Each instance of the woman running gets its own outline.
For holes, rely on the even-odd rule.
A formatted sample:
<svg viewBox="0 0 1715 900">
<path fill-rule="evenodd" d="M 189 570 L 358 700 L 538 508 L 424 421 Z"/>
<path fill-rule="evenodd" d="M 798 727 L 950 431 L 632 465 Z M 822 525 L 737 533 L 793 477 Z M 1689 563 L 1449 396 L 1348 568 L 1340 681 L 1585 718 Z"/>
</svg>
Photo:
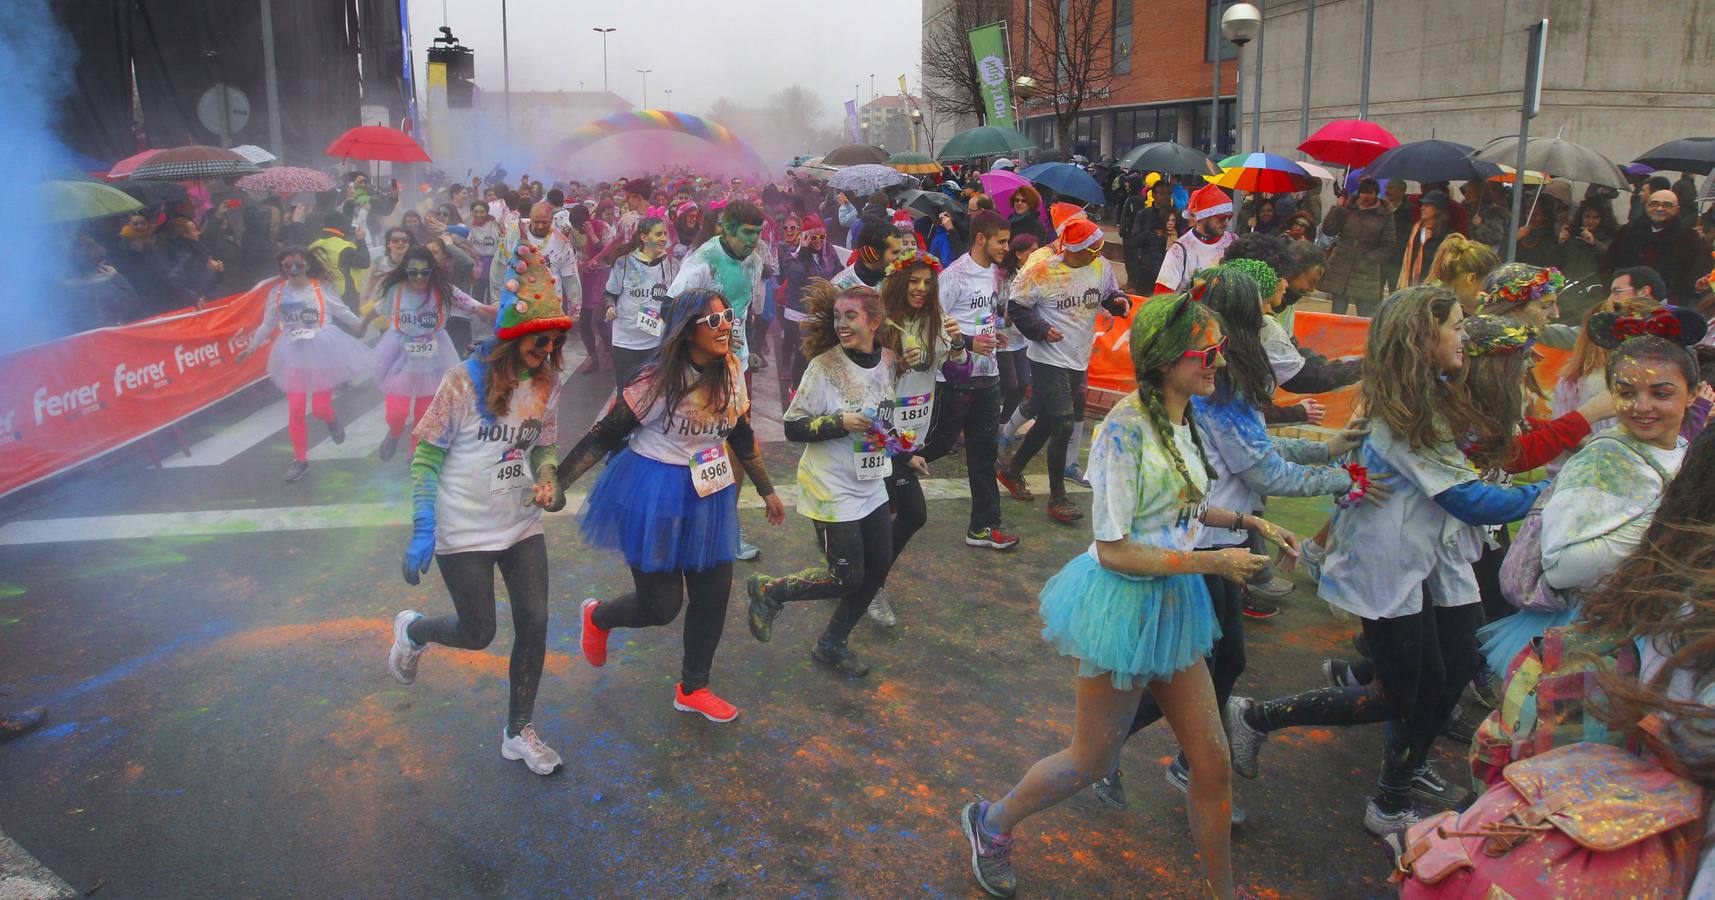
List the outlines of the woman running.
<svg viewBox="0 0 1715 900">
<path fill-rule="evenodd" d="M 407 229 L 397 225 L 386 230 L 384 238 L 384 253 L 374 258 L 368 270 L 366 283 L 359 311 L 370 318 L 380 295 L 381 284 L 390 273 L 402 265 L 405 253 L 416 245 L 414 235 Z"/>
<path fill-rule="evenodd" d="M 548 566 L 540 509 L 558 509 L 565 501 L 556 484 L 557 408 L 560 390 L 561 350 L 572 321 L 564 313 L 555 279 L 534 247 L 523 247 L 517 256 L 526 270 L 504 284 L 494 337 L 469 359 L 448 371 L 414 434 L 419 440 L 412 463 L 413 532 L 403 559 L 403 578 L 414 587 L 433 560 L 438 564 L 456 613 L 431 619 L 407 608 L 396 615 L 387 667 L 400 684 L 413 683 L 421 655 L 433 643 L 470 650 L 486 648 L 496 635 L 494 568 L 504 580 L 515 631 L 511 655 L 509 708 L 499 752 L 507 760 L 522 760 L 534 774 L 548 775 L 561 765 L 561 757 L 541 740 L 531 722 L 544 661 L 548 620 Z"/>
<path fill-rule="evenodd" d="M 799 511 L 812 520 L 827 564 L 780 577 L 754 575 L 746 580 L 750 629 L 756 640 L 770 641 L 772 624 L 785 603 L 835 598 L 840 602 L 811 654 L 813 661 L 853 678 L 865 676 L 870 670 L 847 645 L 848 636 L 884 583 L 893 559 L 893 531 L 885 481 L 892 469 L 890 457 L 902 451 L 893 418 L 900 362 L 879 336 L 887 321 L 880 294 L 862 284 L 838 291 L 828 282 L 816 279 L 807 289 L 803 352 L 811 362 L 784 419 L 786 440 L 807 444 L 798 466 Z M 906 462 L 921 476 L 928 471 L 920 456 Z"/>
<path fill-rule="evenodd" d="M 1230 862 L 1228 750 L 1204 657 L 1219 632 L 1203 574 L 1243 582 L 1268 559 L 1242 548 L 1195 550 L 1204 527 L 1261 531 L 1282 548 L 1295 551 L 1297 538 L 1264 520 L 1208 505 L 1208 492 L 1215 476 L 1202 447 L 1190 405 L 1192 397 L 1212 395 L 1227 343 L 1216 315 L 1184 294 L 1156 297 L 1136 310 L 1130 330 L 1131 356 L 1140 388 L 1117 403 L 1094 433 L 1090 461 L 1094 542 L 1050 579 L 1040 594 L 1043 634 L 1061 654 L 1076 658 L 1076 725 L 1071 746 L 1036 763 L 1006 796 L 992 804 L 980 798 L 964 807 L 961 818 L 977 883 L 994 896 L 1011 897 L 1017 885 L 1010 861 L 1014 829 L 1023 819 L 1056 805 L 1111 772 L 1144 690 L 1155 697 L 1191 763 L 1187 810 L 1207 892 L 1220 899 L 1246 895 L 1235 889 Z"/>
<path fill-rule="evenodd" d="M 659 349 L 613 401 L 605 415 L 564 459 L 558 472 L 562 490 L 600 460 L 614 454 L 597 481 L 583 512 L 582 533 L 587 544 L 620 552 L 630 567 L 636 590 L 604 602 L 583 600 L 582 652 L 593 667 L 606 664 L 608 633 L 615 628 L 641 628 L 668 625 L 686 608 L 681 678 L 675 692 L 674 707 L 721 723 L 733 720 L 739 710 L 708 689 L 712 662 L 723 631 L 737 543 L 737 492 L 733 476 L 734 461 L 746 469 L 764 502 L 769 523 L 778 526 L 784 519 L 784 506 L 772 486 L 751 430 L 748 397 L 736 358 L 728 353 L 733 315 L 717 292 L 695 289 L 667 302 L 663 336 Z M 639 227 L 640 235 L 651 228 L 647 219 Z"/>
<path fill-rule="evenodd" d="M 290 483 L 298 480 L 308 471 L 306 410 L 326 423 L 333 442 L 342 444 L 346 432 L 332 405 L 332 390 L 341 384 L 359 382 L 369 377 L 369 349 L 340 327 L 329 327 L 330 319 L 359 332 L 363 329 L 357 317 L 333 291 L 332 277 L 314 254 L 300 246 L 282 250 L 276 258 L 282 275 L 269 286 L 264 282 L 267 295 L 262 322 L 249 337 L 239 359 L 247 357 L 278 328 L 285 332 L 271 347 L 267 363 L 269 377 L 286 394 L 288 402 L 288 430 L 294 458 L 284 477 Z"/>
<path fill-rule="evenodd" d="M 1463 311 L 1453 293 L 1439 286 L 1420 286 L 1397 292 L 1386 300 L 1371 323 L 1364 360 L 1361 401 L 1372 429 L 1362 459 L 1369 478 L 1388 478 L 1394 494 L 1384 506 L 1362 504 L 1336 511 L 1318 594 L 1333 605 L 1360 617 L 1377 672 L 1371 685 L 1324 688 L 1262 703 L 1232 696 L 1226 712 L 1234 769 L 1246 778 L 1257 778 L 1259 752 L 1271 731 L 1293 726 L 1388 723 L 1380 780 L 1364 811 L 1364 826 L 1378 837 L 1418 822 L 1414 799 L 1443 806 L 1453 791 L 1434 770 L 1427 752 L 1479 663 L 1475 632 L 1483 617 L 1473 566 L 1482 545 L 1481 526 L 1517 520 L 1529 509 L 1541 486 L 1502 487 L 1486 483 L 1456 442 L 1456 436 L 1493 433 L 1498 427 L 1473 405 L 1464 377 Z"/>
<path fill-rule="evenodd" d="M 783 294 L 782 323 L 776 373 L 779 380 L 780 408 L 785 410 L 790 404 L 792 395 L 803 376 L 809 361 L 799 352 L 802 343 L 800 325 L 806 316 L 803 300 L 805 289 L 811 279 L 831 280 L 843 267 L 833 249 L 827 242 L 827 231 L 820 218 L 812 214 L 802 220 L 798 247 L 794 249 L 783 247 L 779 254 L 781 289 Z"/>
<path fill-rule="evenodd" d="M 969 374 L 972 359 L 956 319 L 944 313 L 939 304 L 939 261 L 933 256 L 908 247 L 886 270 L 879 289 L 890 328 L 885 342 L 898 344 L 893 348 L 906 367 L 899 377 L 891 424 L 900 436 L 900 450 L 891 460 L 891 472 L 884 481 L 893 513 L 892 530 L 893 557 L 896 561 L 912 537 L 927 521 L 927 505 L 918 476 L 926 465 L 912 465 L 919 457 L 915 451 L 927 441 L 937 394 L 937 381 L 944 371 L 950 379 Z M 898 621 L 886 597 L 879 594 L 868 605 L 868 615 L 882 626 L 892 626 Z"/>
<path fill-rule="evenodd" d="M 413 247 L 404 253 L 399 265 L 377 283 L 376 305 L 364 319 L 364 330 L 375 318 L 385 318 L 388 324 L 374 350 L 374 379 L 385 395 L 385 415 L 388 431 L 377 451 L 381 461 L 393 458 L 408 421 L 413 426 L 422 419 L 446 372 L 460 363 L 458 349 L 445 328 L 449 315 L 455 308 L 492 324 L 497 308 L 479 303 L 463 291 L 453 287 L 427 247 Z"/>
<path fill-rule="evenodd" d="M 666 223 L 656 216 L 642 219 L 632 238 L 620 251 L 611 269 L 604 291 L 606 307 L 605 320 L 611 324 L 616 388 L 623 390 L 662 343 L 667 289 L 677 271 L 676 263 L 668 256 L 668 235 Z"/>
</svg>

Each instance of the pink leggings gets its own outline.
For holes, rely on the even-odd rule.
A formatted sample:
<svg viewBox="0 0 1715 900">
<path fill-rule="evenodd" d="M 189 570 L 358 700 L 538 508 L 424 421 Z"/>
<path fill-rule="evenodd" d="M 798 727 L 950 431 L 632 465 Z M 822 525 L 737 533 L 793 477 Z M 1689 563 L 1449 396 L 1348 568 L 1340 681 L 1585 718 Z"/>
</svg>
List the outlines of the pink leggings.
<svg viewBox="0 0 1715 900">
<path fill-rule="evenodd" d="M 402 395 L 386 394 L 385 399 L 385 416 L 390 436 L 397 438 L 403 434 L 408 417 L 413 428 L 422 417 L 433 399 L 433 395 L 410 397 Z M 414 454 L 416 443 L 414 436 L 409 451 Z"/>
<path fill-rule="evenodd" d="M 307 459 L 307 429 L 305 419 L 307 405 L 311 414 L 325 422 L 333 422 L 336 417 L 331 404 L 331 390 L 308 395 L 308 405 L 305 392 L 287 392 L 288 408 L 288 431 L 294 454 L 294 459 L 301 462 Z"/>
</svg>

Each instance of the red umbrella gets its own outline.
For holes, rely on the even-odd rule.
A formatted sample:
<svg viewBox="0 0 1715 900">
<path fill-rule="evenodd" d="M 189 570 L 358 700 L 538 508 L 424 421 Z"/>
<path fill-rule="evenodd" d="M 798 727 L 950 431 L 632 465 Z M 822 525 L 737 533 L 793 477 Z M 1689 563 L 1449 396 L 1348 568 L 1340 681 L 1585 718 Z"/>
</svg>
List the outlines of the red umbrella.
<svg viewBox="0 0 1715 900">
<path fill-rule="evenodd" d="M 159 152 L 159 148 L 151 148 L 121 160 L 113 165 L 105 175 L 110 180 L 117 180 L 125 178 L 152 155 Z"/>
<path fill-rule="evenodd" d="M 1366 166 L 1383 153 L 1400 145 L 1400 141 L 1385 129 L 1375 123 L 1361 120 L 1335 120 L 1320 128 L 1297 148 L 1319 161 L 1351 167 Z"/>
<path fill-rule="evenodd" d="M 398 130 L 381 126 L 360 126 L 347 131 L 330 144 L 326 151 L 328 155 L 348 159 L 402 162 L 427 162 L 431 159 L 418 143 L 408 135 Z"/>
</svg>

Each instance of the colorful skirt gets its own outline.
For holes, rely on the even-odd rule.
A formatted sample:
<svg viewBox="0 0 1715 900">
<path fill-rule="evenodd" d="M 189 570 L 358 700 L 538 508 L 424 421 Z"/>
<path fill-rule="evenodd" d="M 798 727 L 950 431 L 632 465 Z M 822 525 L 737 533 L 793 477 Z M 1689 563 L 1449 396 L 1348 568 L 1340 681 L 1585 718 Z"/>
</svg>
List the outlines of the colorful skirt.
<svg viewBox="0 0 1715 900">
<path fill-rule="evenodd" d="M 586 545 L 619 552 L 630 567 L 646 572 L 702 572 L 735 559 L 738 545 L 737 487 L 732 485 L 706 497 L 699 497 L 693 487 L 688 466 L 668 464 L 644 457 L 625 447 L 608 460 L 581 512 L 581 533 Z"/>
<path fill-rule="evenodd" d="M 405 334 L 390 328 L 382 334 L 373 351 L 374 380 L 385 394 L 410 397 L 429 396 L 435 394 L 445 373 L 461 362 L 456 347 L 445 329 L 438 329 L 433 336 L 435 347 L 433 354 L 414 356 L 407 352 Z"/>
<path fill-rule="evenodd" d="M 1476 634 L 1482 642 L 1481 652 L 1491 672 L 1498 676 L 1504 676 L 1520 650 L 1551 628 L 1570 624 L 1581 619 L 1581 604 L 1574 603 L 1566 610 L 1550 612 L 1524 610 L 1481 627 Z"/>
<path fill-rule="evenodd" d="M 1130 577 L 1108 570 L 1087 553 L 1080 553 L 1047 582 L 1039 594 L 1040 613 L 1045 623 L 1042 636 L 1062 654 L 1078 659 L 1081 678 L 1109 674 L 1116 690 L 1130 690 L 1136 678 L 1146 682 L 1167 679 L 1195 663 L 1208 652 L 1221 633 L 1204 579 L 1197 574 L 1162 577 Z"/>
<path fill-rule="evenodd" d="M 343 384 L 356 384 L 368 379 L 370 372 L 370 349 L 340 328 L 331 325 L 320 328 L 312 337 L 301 340 L 294 339 L 289 331 L 282 331 L 275 339 L 269 353 L 266 369 L 272 381 L 285 392 L 313 394 L 331 390 Z"/>
</svg>

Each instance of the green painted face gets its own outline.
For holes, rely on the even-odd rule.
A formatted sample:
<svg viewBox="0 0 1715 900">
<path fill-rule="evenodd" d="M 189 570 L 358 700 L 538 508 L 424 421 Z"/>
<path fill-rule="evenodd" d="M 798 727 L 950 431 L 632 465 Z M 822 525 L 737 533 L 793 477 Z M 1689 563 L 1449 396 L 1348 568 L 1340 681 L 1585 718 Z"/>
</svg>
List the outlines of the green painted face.
<svg viewBox="0 0 1715 900">
<path fill-rule="evenodd" d="M 758 225 L 742 225 L 723 221 L 721 225 L 724 238 L 729 249 L 733 251 L 736 256 L 747 257 L 758 244 L 762 228 Z"/>
</svg>

